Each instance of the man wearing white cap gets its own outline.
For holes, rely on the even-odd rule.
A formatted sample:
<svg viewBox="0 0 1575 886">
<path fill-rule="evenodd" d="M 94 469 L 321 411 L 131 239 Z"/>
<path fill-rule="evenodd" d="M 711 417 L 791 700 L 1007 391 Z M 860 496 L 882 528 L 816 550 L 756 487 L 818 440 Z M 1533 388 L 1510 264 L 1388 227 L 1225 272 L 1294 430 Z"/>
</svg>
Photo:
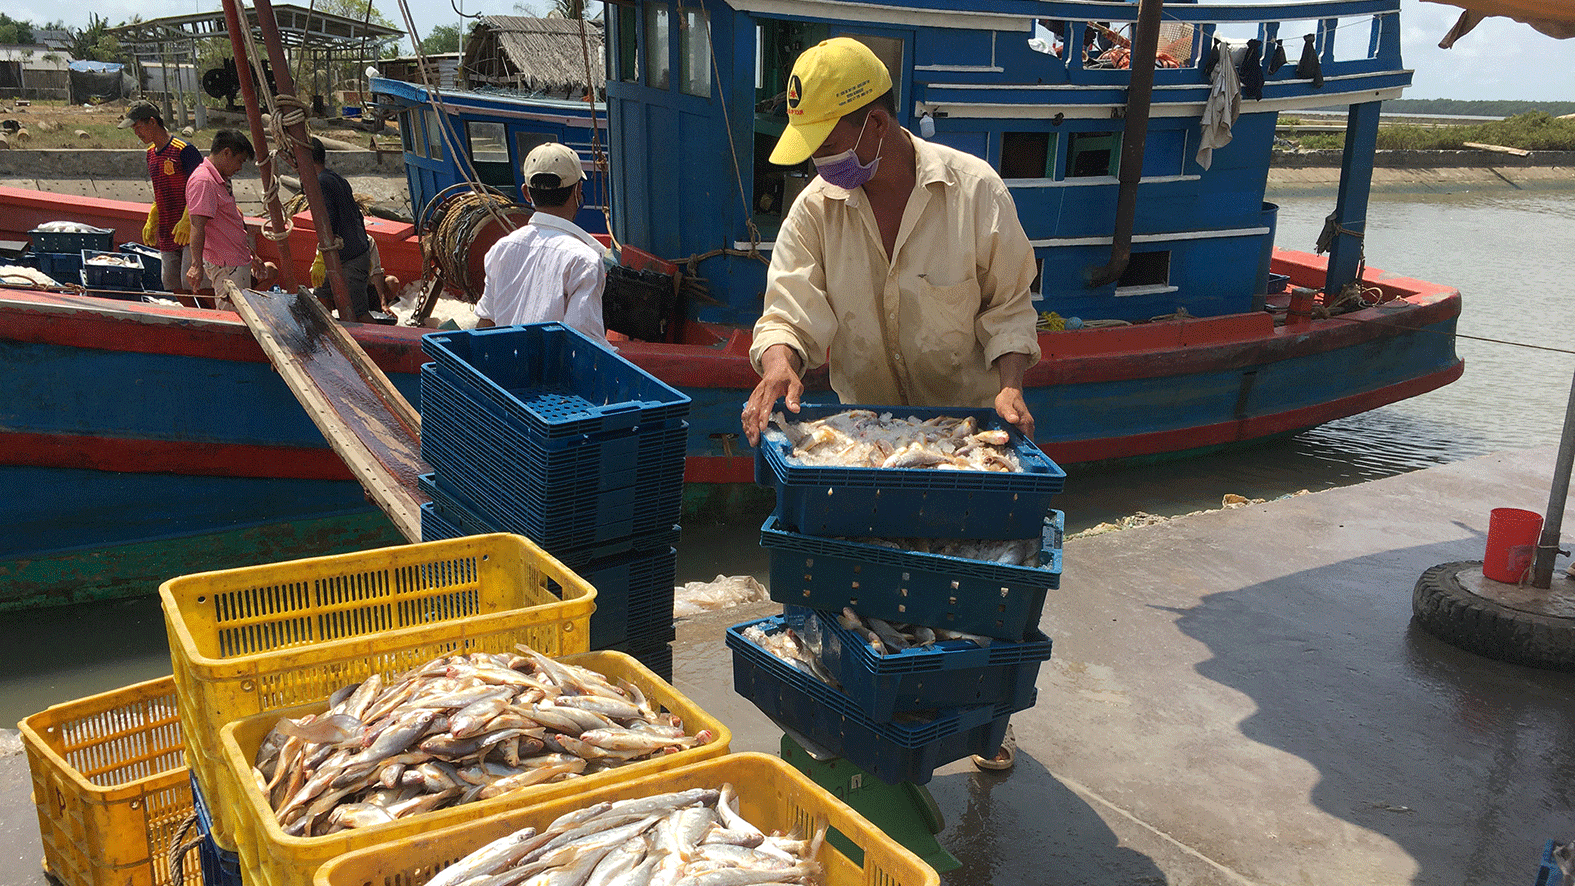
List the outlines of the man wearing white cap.
<svg viewBox="0 0 1575 886">
<path fill-rule="evenodd" d="M 765 428 L 777 399 L 796 413 L 803 389 L 801 373 L 830 361 L 831 386 L 844 403 L 990 407 L 1031 436 L 1034 422 L 1022 394 L 1023 374 L 1040 356 L 1029 289 L 1036 272 L 1032 251 L 1003 180 L 983 159 L 921 139 L 897 124 L 889 72 L 872 51 L 854 39 L 839 36 L 806 50 L 796 61 L 786 89 L 788 123 L 769 160 L 791 166 L 812 158 L 819 174 L 790 206 L 774 244 L 761 318 L 755 323 L 751 359 L 761 378 L 741 415 L 743 429 L 753 444 Z"/>
<path fill-rule="evenodd" d="M 773 247 L 762 315 L 755 325 L 750 357 L 761 378 L 743 411 L 740 422 L 751 443 L 757 443 L 779 398 L 797 413 L 803 389 L 801 373 L 829 361 L 832 388 L 846 404 L 990 407 L 1032 438 L 1034 423 L 1023 396 L 1023 375 L 1040 357 L 1030 286 L 1037 272 L 1032 251 L 1003 180 L 986 162 L 969 154 L 927 142 L 898 125 L 889 72 L 872 51 L 854 39 L 839 36 L 806 50 L 795 62 L 786 91 L 788 123 L 769 159 L 782 166 L 813 160 L 819 174 L 790 206 Z M 997 756 L 972 758 L 980 769 L 1007 770 L 1015 763 L 1015 741 L 1010 728 Z"/>
<path fill-rule="evenodd" d="M 606 340 L 601 304 L 605 283 L 602 245 L 572 221 L 583 202 L 584 175 L 579 155 L 566 145 L 550 141 L 533 149 L 522 164 L 527 194 L 535 211 L 527 224 L 500 239 L 485 255 L 485 290 L 477 304 L 478 328 L 558 320 L 593 338 Z"/>
</svg>

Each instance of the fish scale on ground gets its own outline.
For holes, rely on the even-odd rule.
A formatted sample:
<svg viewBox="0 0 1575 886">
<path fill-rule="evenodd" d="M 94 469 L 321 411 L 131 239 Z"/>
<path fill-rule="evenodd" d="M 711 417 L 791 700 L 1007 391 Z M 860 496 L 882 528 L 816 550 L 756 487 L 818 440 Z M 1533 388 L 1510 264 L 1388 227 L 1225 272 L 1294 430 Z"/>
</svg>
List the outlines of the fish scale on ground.
<svg viewBox="0 0 1575 886">
<path fill-rule="evenodd" d="M 553 660 L 522 646 L 519 654 L 472 653 L 438 658 L 387 684 L 375 676 L 334 693 L 325 712 L 279 723 L 259 747 L 253 774 L 284 832 L 293 836 L 317 836 L 495 796 L 532 785 L 611 768 L 635 760 L 703 745 L 715 737 L 707 730 L 688 736 L 679 717 L 656 709 L 633 684 L 612 685 L 601 673 Z"/>
</svg>

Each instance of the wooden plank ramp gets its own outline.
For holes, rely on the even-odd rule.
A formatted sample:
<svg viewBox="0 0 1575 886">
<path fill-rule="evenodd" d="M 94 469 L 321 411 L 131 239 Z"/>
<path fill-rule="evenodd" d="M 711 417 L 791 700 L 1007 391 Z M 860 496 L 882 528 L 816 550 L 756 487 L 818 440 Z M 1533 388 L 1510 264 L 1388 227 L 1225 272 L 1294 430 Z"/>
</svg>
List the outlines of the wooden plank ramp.
<svg viewBox="0 0 1575 886">
<path fill-rule="evenodd" d="M 417 488 L 417 477 L 431 470 L 420 457 L 420 416 L 364 351 L 308 290 L 290 293 L 229 289 L 232 301 L 267 356 L 334 450 L 364 487 L 369 497 L 411 542 L 421 541 L 419 506 L 430 499 Z"/>
</svg>

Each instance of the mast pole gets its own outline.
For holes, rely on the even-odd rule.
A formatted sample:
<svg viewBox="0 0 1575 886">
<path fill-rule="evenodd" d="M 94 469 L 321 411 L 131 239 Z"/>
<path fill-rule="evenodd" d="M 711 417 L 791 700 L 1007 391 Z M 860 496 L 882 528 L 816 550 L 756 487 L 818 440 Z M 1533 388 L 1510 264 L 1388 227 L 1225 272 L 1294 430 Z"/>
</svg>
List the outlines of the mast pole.
<svg viewBox="0 0 1575 886">
<path fill-rule="evenodd" d="M 239 0 L 223 0 L 223 6 L 240 81 L 240 89 L 247 114 L 253 143 L 261 157 L 267 156 L 269 148 L 253 83 L 244 20 L 237 6 Z M 285 230 L 285 219 L 274 182 L 275 175 L 271 163 L 258 163 L 259 173 L 263 183 L 265 202 L 272 229 L 277 232 Z M 275 241 L 280 257 L 280 284 L 285 290 L 294 290 L 296 285 L 295 273 L 288 238 Z"/>
<path fill-rule="evenodd" d="M 292 107 L 280 109 L 287 121 L 285 128 L 300 176 L 300 182 L 312 214 L 320 249 L 341 323 L 355 322 L 356 318 L 337 249 L 332 248 L 333 233 L 329 227 L 329 215 L 316 177 L 304 121 L 304 106 L 295 94 L 295 82 L 290 70 L 270 0 L 253 0 L 259 25 L 274 74 L 278 98 L 290 97 Z"/>
</svg>

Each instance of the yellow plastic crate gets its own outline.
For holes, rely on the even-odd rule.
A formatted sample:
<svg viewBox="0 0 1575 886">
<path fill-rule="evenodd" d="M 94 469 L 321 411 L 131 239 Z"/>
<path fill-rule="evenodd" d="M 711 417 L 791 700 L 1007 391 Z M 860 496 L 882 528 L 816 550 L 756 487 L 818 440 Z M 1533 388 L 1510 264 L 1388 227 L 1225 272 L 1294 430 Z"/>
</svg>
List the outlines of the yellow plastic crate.
<svg viewBox="0 0 1575 886">
<path fill-rule="evenodd" d="M 173 884 L 167 854 L 173 836 L 194 812 L 173 677 L 165 677 L 53 706 L 18 723 L 27 756 L 43 846 L 45 870 L 65 886 L 201 886 L 201 873 L 196 848 L 184 860 L 184 884 Z"/>
<path fill-rule="evenodd" d="M 315 874 L 313 886 L 365 886 L 370 883 L 421 886 L 444 868 L 487 843 L 530 825 L 541 829 L 561 815 L 603 801 L 616 801 L 696 788 L 716 788 L 726 781 L 737 789 L 741 815 L 764 830 L 811 834 L 820 815 L 864 854 L 859 864 L 826 842 L 818 859 L 825 865 L 827 886 L 939 886 L 939 877 L 935 870 L 840 800 L 778 757 L 753 752 L 729 755 L 617 783 L 608 784 L 473 821 L 350 852 L 322 866 Z"/>
<path fill-rule="evenodd" d="M 187 757 L 214 815 L 212 836 L 221 849 L 237 851 L 233 811 L 241 801 L 223 762 L 218 739 L 220 727 L 245 717 L 326 699 L 334 690 L 377 673 L 388 678 L 444 654 L 509 650 L 522 642 L 551 657 L 586 651 L 596 590 L 529 540 L 517 535 L 494 534 L 181 576 L 160 586 L 181 716 L 187 727 Z M 562 599 L 548 587 L 551 580 L 562 589 Z"/>
<path fill-rule="evenodd" d="M 729 729 L 636 660 L 621 652 L 599 651 L 566 657 L 562 660 L 638 686 L 649 701 L 681 717 L 689 735 L 709 728 L 717 737 L 708 744 L 586 776 L 531 787 L 503 796 L 436 811 L 385 824 L 315 837 L 287 836 L 277 824 L 270 807 L 251 774 L 256 751 L 281 716 L 297 717 L 326 709 L 326 702 L 250 718 L 224 726 L 220 739 L 232 779 L 243 786 L 239 811 L 240 831 L 239 851 L 246 886 L 296 886 L 309 882 L 317 868 L 332 858 L 354 850 L 411 837 L 438 828 L 479 819 L 498 812 L 660 772 L 688 763 L 726 755 L 732 738 Z"/>
</svg>

